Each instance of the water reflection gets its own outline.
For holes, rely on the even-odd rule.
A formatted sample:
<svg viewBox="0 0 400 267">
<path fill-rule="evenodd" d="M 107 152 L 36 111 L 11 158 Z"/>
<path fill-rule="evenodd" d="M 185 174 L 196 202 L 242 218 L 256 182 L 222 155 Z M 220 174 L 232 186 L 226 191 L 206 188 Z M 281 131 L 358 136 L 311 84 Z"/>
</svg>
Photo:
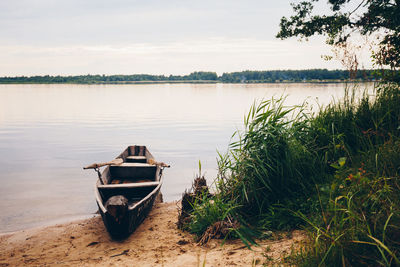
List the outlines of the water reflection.
<svg viewBox="0 0 400 267">
<path fill-rule="evenodd" d="M 171 164 L 172 168 L 165 171 L 165 183 L 162 190 L 165 201 L 178 199 L 185 188 L 189 187 L 197 170 L 198 160 L 202 161 L 203 170 L 211 181 L 216 175 L 216 150 L 225 151 L 233 132 L 242 126 L 243 117 L 254 100 L 287 94 L 287 105 L 301 104 L 307 97 L 312 104 L 317 97 L 319 103 L 324 104 L 343 95 L 344 84 L 253 84 L 249 85 L 235 84 L 162 84 L 158 85 L 0 85 L 0 165 L 2 169 L 0 175 L 2 200 L 0 204 L 0 231 L 11 231 L 26 228 L 93 213 L 96 209 L 93 193 L 93 188 L 96 177 L 95 173 L 82 170 L 82 166 L 90 163 L 110 160 L 116 156 L 127 146 L 133 144 L 146 144 L 157 159 Z"/>
</svg>

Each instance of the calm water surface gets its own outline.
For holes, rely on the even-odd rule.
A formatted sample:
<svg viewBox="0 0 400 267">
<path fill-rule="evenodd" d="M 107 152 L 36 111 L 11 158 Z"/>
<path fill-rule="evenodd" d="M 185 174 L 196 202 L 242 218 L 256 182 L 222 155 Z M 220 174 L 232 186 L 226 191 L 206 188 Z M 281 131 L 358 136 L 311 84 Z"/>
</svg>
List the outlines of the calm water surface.
<svg viewBox="0 0 400 267">
<path fill-rule="evenodd" d="M 212 181 L 216 174 L 216 151 L 226 151 L 232 132 L 242 127 L 243 118 L 252 103 L 263 98 L 279 97 L 283 94 L 288 94 L 287 105 L 301 104 L 306 99 L 317 108 L 316 103 L 326 104 L 343 95 L 345 84 L 254 84 L 250 85 L 234 84 L 161 84 L 159 85 L 0 85 L 0 196 L 0 233 L 60 222 L 91 215 L 97 210 L 93 192 L 94 184 L 97 177 L 93 171 L 83 171 L 82 166 L 96 162 L 108 161 L 114 158 L 128 145 L 139 144 L 147 145 L 157 160 L 169 163 L 173 167 L 165 171 L 165 180 L 162 190 L 165 201 L 178 200 L 185 189 L 189 187 L 198 167 L 199 159 L 208 179 Z"/>
</svg>

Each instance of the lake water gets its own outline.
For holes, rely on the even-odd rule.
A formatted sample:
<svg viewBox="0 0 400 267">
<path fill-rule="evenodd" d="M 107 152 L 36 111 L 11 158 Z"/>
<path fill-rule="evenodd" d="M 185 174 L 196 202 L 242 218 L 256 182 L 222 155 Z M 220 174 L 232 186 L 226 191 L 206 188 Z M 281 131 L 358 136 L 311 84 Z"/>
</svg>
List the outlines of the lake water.
<svg viewBox="0 0 400 267">
<path fill-rule="evenodd" d="M 302 84 L 175 84 L 129 85 L 0 85 L 0 197 L 0 233 L 61 222 L 92 215 L 97 209 L 94 198 L 93 190 L 97 175 L 92 170 L 84 171 L 82 167 L 91 163 L 108 161 L 114 158 L 129 145 L 138 144 L 146 145 L 158 161 L 169 163 L 172 167 L 166 170 L 162 191 L 165 201 L 178 200 L 185 189 L 189 187 L 198 169 L 198 161 L 201 160 L 203 171 L 210 182 L 216 175 L 216 150 L 225 152 L 235 129 L 241 128 L 244 116 L 254 101 L 288 94 L 287 105 L 301 104 L 306 99 L 316 107 L 316 103 L 326 104 L 342 96 L 346 84 Z"/>
</svg>

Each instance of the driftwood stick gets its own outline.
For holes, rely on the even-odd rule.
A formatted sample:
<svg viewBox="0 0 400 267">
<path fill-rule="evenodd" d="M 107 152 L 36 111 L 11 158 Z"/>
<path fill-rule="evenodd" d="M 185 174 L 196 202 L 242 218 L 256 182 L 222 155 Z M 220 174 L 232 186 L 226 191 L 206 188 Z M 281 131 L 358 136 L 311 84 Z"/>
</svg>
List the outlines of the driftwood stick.
<svg viewBox="0 0 400 267">
<path fill-rule="evenodd" d="M 94 163 L 85 167 L 82 168 L 84 169 L 95 169 L 103 166 L 112 165 L 119 165 L 123 163 L 123 159 L 122 158 L 118 158 L 116 159 L 115 159 L 109 162 L 101 163 Z"/>
<path fill-rule="evenodd" d="M 109 257 L 115 257 L 125 255 L 127 255 L 129 251 L 129 249 L 128 249 L 126 250 L 125 250 L 122 252 L 118 254 L 112 255 Z"/>
</svg>

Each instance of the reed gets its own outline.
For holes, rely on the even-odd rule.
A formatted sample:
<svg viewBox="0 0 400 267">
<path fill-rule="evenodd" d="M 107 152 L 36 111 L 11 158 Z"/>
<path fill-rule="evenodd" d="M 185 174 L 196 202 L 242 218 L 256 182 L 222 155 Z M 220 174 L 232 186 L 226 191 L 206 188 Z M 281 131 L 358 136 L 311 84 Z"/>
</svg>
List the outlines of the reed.
<svg viewBox="0 0 400 267">
<path fill-rule="evenodd" d="M 228 153 L 224 155 L 220 154 L 218 163 L 220 172 L 216 183 L 220 198 L 232 200 L 242 206 L 240 213 L 246 220 L 263 228 L 287 229 L 295 227 L 303 222 L 291 213 L 292 209 L 310 210 L 310 208 L 315 210 L 313 198 L 315 194 L 315 184 L 325 183 L 330 179 L 330 175 L 325 173 L 326 162 L 310 133 L 313 129 L 310 120 L 310 114 L 306 112 L 305 105 L 293 107 L 284 107 L 284 98 L 263 101 L 259 105 L 254 104 L 245 120 L 245 131 L 236 133 L 237 141 L 231 143 Z"/>
</svg>

